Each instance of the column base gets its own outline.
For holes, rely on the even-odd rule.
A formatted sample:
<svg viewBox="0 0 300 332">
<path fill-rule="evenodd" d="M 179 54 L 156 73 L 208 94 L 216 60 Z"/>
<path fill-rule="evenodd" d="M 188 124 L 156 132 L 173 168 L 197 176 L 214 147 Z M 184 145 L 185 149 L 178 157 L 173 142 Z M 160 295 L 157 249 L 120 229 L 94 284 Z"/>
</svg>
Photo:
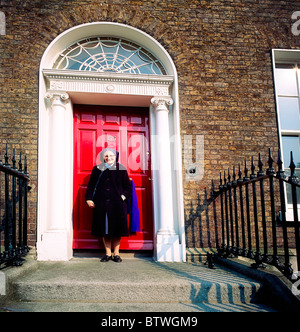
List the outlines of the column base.
<svg viewBox="0 0 300 332">
<path fill-rule="evenodd" d="M 69 232 L 60 230 L 58 231 L 50 231 L 43 233 L 41 237 L 41 241 L 37 242 L 37 261 L 68 261 L 73 257 L 72 242 Z"/>
<path fill-rule="evenodd" d="M 178 235 L 173 235 L 157 234 L 155 241 L 156 242 L 155 244 L 154 259 L 159 262 L 181 262 L 183 261 L 181 253 L 181 246 L 180 244 Z"/>
</svg>

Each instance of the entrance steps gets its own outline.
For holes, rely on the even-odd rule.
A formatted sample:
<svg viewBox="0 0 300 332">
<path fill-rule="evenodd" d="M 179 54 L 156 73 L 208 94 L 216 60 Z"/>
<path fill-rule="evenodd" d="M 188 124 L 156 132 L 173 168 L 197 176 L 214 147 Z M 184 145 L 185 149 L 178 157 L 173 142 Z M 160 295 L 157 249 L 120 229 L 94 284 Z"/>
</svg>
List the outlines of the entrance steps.
<svg viewBox="0 0 300 332">
<path fill-rule="evenodd" d="M 264 290 L 260 283 L 223 267 L 218 267 L 212 270 L 203 264 L 185 263 L 161 263 L 155 262 L 149 257 L 134 258 L 130 256 L 122 255 L 123 263 L 116 263 L 111 261 L 107 263 L 100 263 L 99 258 L 93 257 L 86 258 L 76 257 L 68 262 L 36 262 L 34 269 L 29 270 L 23 275 L 13 280 L 10 286 L 11 292 L 9 300 L 0 306 L 6 310 L 29 311 L 90 311 L 109 312 L 113 311 L 180 312 L 223 311 L 274 311 L 267 306 L 260 304 L 263 300 Z"/>
</svg>

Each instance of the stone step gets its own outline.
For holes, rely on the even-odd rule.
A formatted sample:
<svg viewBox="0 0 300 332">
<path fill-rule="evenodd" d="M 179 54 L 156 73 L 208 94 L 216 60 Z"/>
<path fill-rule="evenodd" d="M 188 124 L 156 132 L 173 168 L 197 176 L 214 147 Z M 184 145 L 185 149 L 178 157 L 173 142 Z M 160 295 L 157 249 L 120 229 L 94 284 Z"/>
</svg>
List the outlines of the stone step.
<svg viewBox="0 0 300 332">
<path fill-rule="evenodd" d="M 234 304 L 228 303 L 145 303 L 141 302 L 137 303 L 110 303 L 88 302 L 59 302 L 47 301 L 45 302 L 12 302 L 8 303 L 3 307 L 0 306 L 0 312 L 80 312 L 98 312 L 115 314 L 113 313 L 128 313 L 132 312 L 137 313 L 156 313 L 154 316 L 160 316 L 157 313 L 171 313 L 176 316 L 176 313 L 187 313 L 210 312 L 276 312 L 268 306 L 262 304 L 248 303 L 238 303 Z"/>
<path fill-rule="evenodd" d="M 263 286 L 256 281 L 221 267 L 211 270 L 204 265 L 185 263 L 158 263 L 148 258 L 139 259 L 125 258 L 122 263 L 109 262 L 101 264 L 97 258 L 75 258 L 68 262 L 38 262 L 38 268 L 14 281 L 12 287 L 14 300 L 26 302 L 43 302 L 47 301 L 58 302 L 119 303 L 160 303 L 223 304 L 260 303 L 263 292 Z"/>
</svg>

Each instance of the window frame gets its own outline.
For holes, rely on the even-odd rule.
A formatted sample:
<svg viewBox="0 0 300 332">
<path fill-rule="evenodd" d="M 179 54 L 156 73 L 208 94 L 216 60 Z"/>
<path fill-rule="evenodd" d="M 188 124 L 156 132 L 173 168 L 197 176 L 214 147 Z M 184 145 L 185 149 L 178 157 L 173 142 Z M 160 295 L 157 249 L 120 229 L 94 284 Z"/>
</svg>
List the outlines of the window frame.
<svg viewBox="0 0 300 332">
<path fill-rule="evenodd" d="M 289 167 L 289 163 L 287 166 L 284 160 L 283 137 L 289 136 L 294 137 L 298 137 L 300 142 L 300 129 L 283 129 L 281 122 L 279 104 L 279 98 L 289 97 L 298 98 L 299 113 L 300 115 L 300 50 L 280 50 L 274 49 L 272 51 L 273 77 L 275 94 L 276 102 L 276 112 L 278 128 L 279 142 L 281 154 L 281 158 L 283 162 L 283 168 L 288 176 Z M 287 65 L 294 66 L 296 73 L 297 96 L 292 95 L 280 94 L 276 83 L 276 65 Z M 288 202 L 287 191 L 285 187 L 286 211 L 286 220 L 291 221 L 294 219 L 293 212 L 293 205 Z M 300 212 L 300 204 L 298 204 L 298 215 Z M 300 172 L 300 168 L 296 168 L 296 171 Z"/>
</svg>

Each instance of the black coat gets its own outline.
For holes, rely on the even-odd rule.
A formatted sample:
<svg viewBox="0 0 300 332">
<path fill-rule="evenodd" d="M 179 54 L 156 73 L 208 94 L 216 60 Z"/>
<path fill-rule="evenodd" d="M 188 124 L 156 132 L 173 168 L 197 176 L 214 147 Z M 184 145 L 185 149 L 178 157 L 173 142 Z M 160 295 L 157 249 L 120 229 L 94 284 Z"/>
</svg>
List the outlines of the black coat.
<svg viewBox="0 0 300 332">
<path fill-rule="evenodd" d="M 127 219 L 127 204 L 132 194 L 132 185 L 126 169 L 123 165 L 116 163 L 111 168 L 107 169 L 104 163 L 93 168 L 87 189 L 85 199 L 94 201 L 95 206 L 92 227 L 92 234 L 96 236 L 121 237 L 129 235 Z M 108 233 L 106 233 L 106 213 L 108 218 Z M 126 200 L 122 199 L 121 195 L 125 196 Z"/>
</svg>

